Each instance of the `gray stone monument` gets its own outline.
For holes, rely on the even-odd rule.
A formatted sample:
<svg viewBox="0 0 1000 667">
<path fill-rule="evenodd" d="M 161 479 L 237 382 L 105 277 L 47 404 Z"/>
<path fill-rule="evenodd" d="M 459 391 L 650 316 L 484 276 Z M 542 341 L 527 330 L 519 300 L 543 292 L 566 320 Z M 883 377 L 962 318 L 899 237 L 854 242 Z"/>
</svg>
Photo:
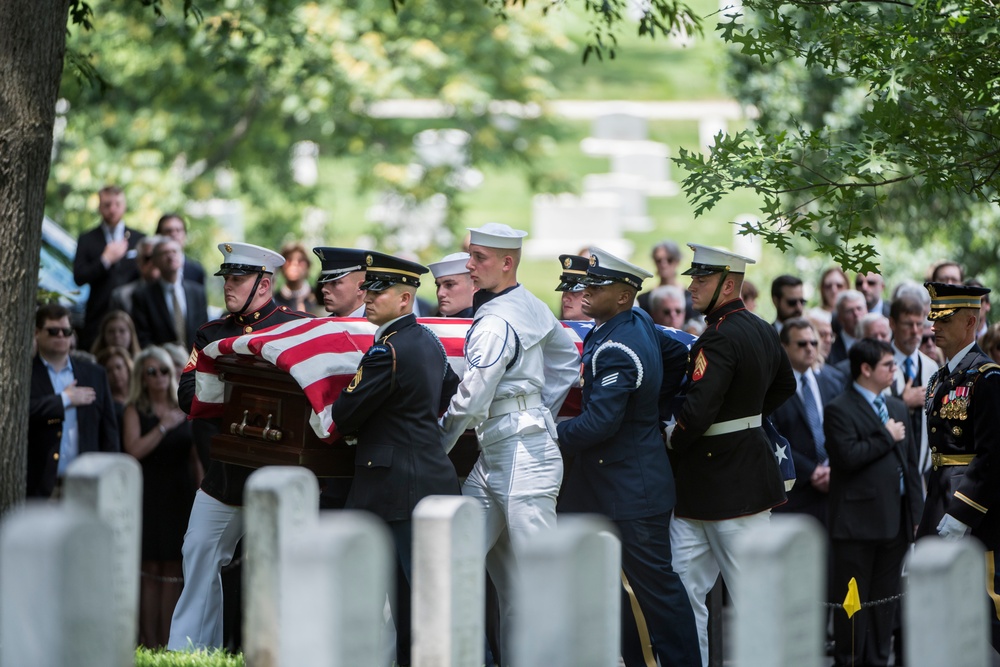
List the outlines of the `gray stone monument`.
<svg viewBox="0 0 1000 667">
<path fill-rule="evenodd" d="M 114 618 L 116 630 L 113 638 L 107 638 L 115 647 L 115 661 L 108 664 L 123 667 L 133 664 L 138 621 L 139 585 L 141 570 L 142 494 L 142 470 L 140 465 L 131 455 L 120 453 L 90 452 L 77 457 L 67 468 L 63 495 L 65 504 L 92 512 L 110 527 L 112 535 L 112 583 L 113 605 L 102 611 Z"/>
<path fill-rule="evenodd" d="M 412 601 L 412 658 L 414 667 L 479 667 L 483 663 L 484 641 L 484 592 L 485 588 L 484 517 L 478 501 L 460 496 L 430 496 L 420 501 L 413 512 L 414 530 Z"/>
<path fill-rule="evenodd" d="M 243 644 L 245 660 L 252 667 L 277 667 L 278 663 L 281 620 L 279 615 L 281 590 L 280 569 L 284 549 L 291 537 L 313 527 L 318 519 L 319 486 L 315 475 L 304 467 L 274 466 L 259 469 L 249 477 L 244 492 L 245 524 L 246 528 L 243 575 L 244 612 L 243 619 Z"/>
<path fill-rule="evenodd" d="M 820 602 L 825 599 L 826 563 L 825 537 L 819 524 L 812 518 L 794 515 L 772 517 L 770 526 L 743 534 L 737 544 L 737 554 L 740 570 L 733 587 L 733 598 L 735 605 L 734 652 L 736 663 L 742 667 L 821 667 L 824 643 L 826 613 Z"/>
<path fill-rule="evenodd" d="M 617 194 L 605 192 L 586 192 L 581 196 L 568 193 L 535 195 L 532 200 L 532 227 L 524 245 L 524 256 L 535 258 L 557 258 L 560 253 L 576 253 L 582 246 L 597 246 L 619 257 L 628 258 L 634 249 L 633 243 L 623 237 L 621 200 Z"/>
<path fill-rule="evenodd" d="M 291 538 L 281 563 L 281 582 L 283 590 L 279 600 L 281 617 L 280 664 L 284 667 L 376 667 L 380 662 L 380 634 L 384 625 L 383 608 L 387 594 L 394 594 L 394 549 L 387 526 L 373 515 L 358 511 L 339 511 L 322 514 L 314 527 Z"/>
<path fill-rule="evenodd" d="M 626 148 L 611 155 L 611 172 L 635 177 L 644 187 L 648 196 L 664 197 L 676 195 L 680 190 L 678 184 L 670 180 L 669 161 L 669 149 L 667 145 L 652 141 L 630 142 Z"/>
<path fill-rule="evenodd" d="M 611 548 L 605 534 L 612 530 L 611 523 L 602 517 L 585 515 L 561 517 L 556 529 L 537 535 L 519 563 L 520 573 L 515 599 L 517 614 L 514 620 L 513 665 L 543 665 L 547 667 L 617 667 L 620 654 L 620 549 Z"/>
<path fill-rule="evenodd" d="M 583 177 L 583 187 L 585 192 L 611 193 L 618 195 L 621 208 L 621 218 L 622 226 L 625 231 L 644 232 L 653 230 L 653 222 L 647 213 L 647 196 L 645 186 L 637 179 L 628 175 L 608 173 L 609 174 L 588 174 Z"/>
<path fill-rule="evenodd" d="M 908 667 L 986 667 L 991 664 L 990 627 L 984 585 L 986 580 L 984 552 L 979 542 L 969 539 L 949 543 L 936 537 L 927 537 L 919 541 L 907 561 L 903 603 L 904 636 L 906 663 Z"/>
<path fill-rule="evenodd" d="M 0 531 L 0 662 L 4 667 L 106 667 L 122 664 L 121 650 L 116 638 L 120 630 L 120 619 L 110 611 L 116 608 L 113 579 L 115 546 L 111 527 L 93 513 L 75 507 L 53 503 L 29 503 L 26 507 L 13 511 L 4 518 Z"/>
</svg>

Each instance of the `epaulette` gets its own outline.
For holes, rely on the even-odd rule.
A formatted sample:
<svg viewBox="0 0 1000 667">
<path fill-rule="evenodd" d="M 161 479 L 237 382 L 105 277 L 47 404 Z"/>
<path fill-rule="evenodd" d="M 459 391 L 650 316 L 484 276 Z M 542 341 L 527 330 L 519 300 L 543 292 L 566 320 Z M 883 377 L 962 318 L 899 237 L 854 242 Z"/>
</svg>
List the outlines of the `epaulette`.
<svg viewBox="0 0 1000 667">
<path fill-rule="evenodd" d="M 988 362 L 982 365 L 977 368 L 979 373 L 984 373 L 989 370 L 1000 370 L 1000 364 L 993 362 Z"/>
</svg>

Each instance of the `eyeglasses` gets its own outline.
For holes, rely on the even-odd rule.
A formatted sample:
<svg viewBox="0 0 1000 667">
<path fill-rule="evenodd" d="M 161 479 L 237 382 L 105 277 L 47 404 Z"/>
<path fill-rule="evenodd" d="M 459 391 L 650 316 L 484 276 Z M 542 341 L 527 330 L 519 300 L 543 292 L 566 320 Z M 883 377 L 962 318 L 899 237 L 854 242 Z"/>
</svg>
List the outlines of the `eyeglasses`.
<svg viewBox="0 0 1000 667">
<path fill-rule="evenodd" d="M 147 255 L 143 255 L 142 258 L 143 262 L 148 262 L 152 260 L 154 256 L 152 255 L 154 254 L 149 254 Z"/>
<path fill-rule="evenodd" d="M 45 330 L 47 334 L 51 337 L 60 337 L 58 336 L 68 337 L 72 336 L 73 332 L 72 327 L 61 328 L 59 327 L 46 327 Z"/>
<path fill-rule="evenodd" d="M 879 366 L 883 366 L 887 368 L 892 368 L 896 367 L 897 364 L 896 364 L 895 360 L 891 359 L 886 361 L 878 363 Z"/>
<path fill-rule="evenodd" d="M 818 347 L 818 340 L 800 340 L 795 342 L 799 348 L 804 348 L 808 346 Z"/>
<path fill-rule="evenodd" d="M 162 367 L 158 368 L 150 366 L 145 368 L 145 375 L 149 377 L 155 377 L 158 371 L 161 376 L 167 376 L 171 374 L 171 370 L 166 367 Z"/>
<path fill-rule="evenodd" d="M 880 279 L 860 279 L 860 278 L 856 281 L 858 286 L 866 284 L 873 287 L 880 284 Z"/>
<path fill-rule="evenodd" d="M 934 336 L 932 335 L 923 335 L 921 338 L 921 344 L 924 345 L 935 342 L 934 341 Z"/>
<path fill-rule="evenodd" d="M 839 282 L 833 283 L 822 283 L 822 289 L 846 289 L 846 284 Z"/>
<path fill-rule="evenodd" d="M 785 300 L 786 305 L 793 307 L 797 305 L 805 305 L 807 302 L 807 300 L 803 298 L 790 298 Z"/>
</svg>

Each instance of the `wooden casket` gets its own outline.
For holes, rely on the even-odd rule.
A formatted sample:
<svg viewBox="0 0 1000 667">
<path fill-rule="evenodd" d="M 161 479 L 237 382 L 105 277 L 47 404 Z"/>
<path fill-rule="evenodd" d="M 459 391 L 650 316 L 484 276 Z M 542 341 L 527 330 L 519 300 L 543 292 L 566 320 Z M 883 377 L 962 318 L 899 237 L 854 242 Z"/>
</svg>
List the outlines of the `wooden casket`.
<svg viewBox="0 0 1000 667">
<path fill-rule="evenodd" d="M 302 389 L 288 373 L 259 358 L 229 354 L 220 356 L 215 362 L 220 378 L 225 384 L 225 404 L 223 410 L 222 431 L 211 440 L 211 457 L 229 463 L 254 468 L 270 465 L 300 465 L 310 470 L 320 477 L 353 477 L 355 449 L 339 439 L 331 443 L 320 439 L 309 425 L 311 407 Z M 474 431 L 467 431 L 449 454 L 459 476 L 467 476 L 478 456 L 478 444 Z"/>
</svg>

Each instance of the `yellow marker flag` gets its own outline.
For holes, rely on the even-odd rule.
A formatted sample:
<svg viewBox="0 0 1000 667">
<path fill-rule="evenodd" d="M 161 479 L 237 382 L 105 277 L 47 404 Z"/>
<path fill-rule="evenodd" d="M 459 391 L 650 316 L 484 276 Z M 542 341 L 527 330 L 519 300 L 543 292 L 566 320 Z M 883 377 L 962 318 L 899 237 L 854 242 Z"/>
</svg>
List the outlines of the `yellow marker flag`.
<svg viewBox="0 0 1000 667">
<path fill-rule="evenodd" d="M 849 582 L 848 587 L 848 591 L 842 606 L 850 619 L 854 614 L 861 609 L 861 604 L 856 579 L 852 577 Z"/>
</svg>

